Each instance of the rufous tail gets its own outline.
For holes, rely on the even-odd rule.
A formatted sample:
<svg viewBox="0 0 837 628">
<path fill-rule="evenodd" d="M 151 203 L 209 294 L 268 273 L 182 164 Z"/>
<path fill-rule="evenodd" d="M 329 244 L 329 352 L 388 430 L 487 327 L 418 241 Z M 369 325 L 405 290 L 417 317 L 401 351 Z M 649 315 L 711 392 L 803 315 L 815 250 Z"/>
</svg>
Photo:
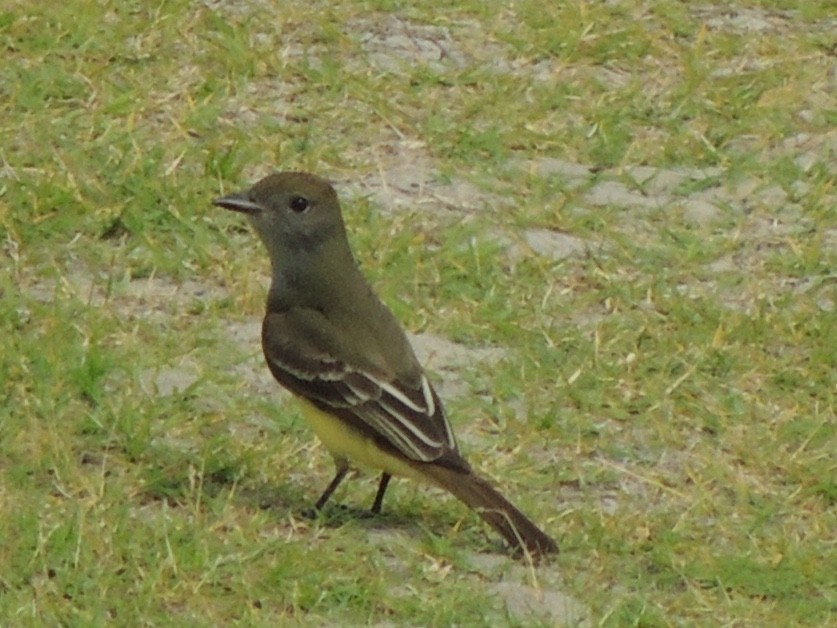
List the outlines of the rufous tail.
<svg viewBox="0 0 837 628">
<path fill-rule="evenodd" d="M 535 560 L 549 554 L 558 552 L 558 547 L 554 540 L 543 531 L 507 499 L 487 480 L 472 472 L 464 472 L 439 465 L 427 465 L 421 470 L 439 486 L 450 492 L 460 500 L 474 510 L 516 550 L 526 550 Z"/>
</svg>

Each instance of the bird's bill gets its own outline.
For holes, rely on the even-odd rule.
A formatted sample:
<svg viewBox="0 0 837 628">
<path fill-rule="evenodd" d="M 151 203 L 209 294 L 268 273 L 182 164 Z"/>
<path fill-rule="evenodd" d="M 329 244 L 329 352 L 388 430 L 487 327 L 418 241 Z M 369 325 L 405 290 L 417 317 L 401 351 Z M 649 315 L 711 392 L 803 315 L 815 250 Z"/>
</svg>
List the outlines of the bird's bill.
<svg viewBox="0 0 837 628">
<path fill-rule="evenodd" d="M 213 204 L 223 208 L 248 214 L 257 214 L 261 212 L 263 208 L 258 204 L 250 200 L 246 191 L 217 198 L 213 200 Z"/>
</svg>

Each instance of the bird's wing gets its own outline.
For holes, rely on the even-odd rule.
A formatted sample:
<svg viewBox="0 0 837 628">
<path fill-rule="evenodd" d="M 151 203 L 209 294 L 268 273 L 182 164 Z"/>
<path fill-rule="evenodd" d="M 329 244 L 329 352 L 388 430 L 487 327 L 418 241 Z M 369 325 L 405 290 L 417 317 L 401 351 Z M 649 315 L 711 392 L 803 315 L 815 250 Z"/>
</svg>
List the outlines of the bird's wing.
<svg viewBox="0 0 837 628">
<path fill-rule="evenodd" d="M 265 356 L 272 373 L 280 383 L 322 410 L 338 416 L 365 435 L 415 461 L 424 462 L 434 461 L 456 467 L 467 465 L 458 454 L 455 439 L 441 402 L 424 373 L 419 369 L 409 379 L 387 371 L 386 360 L 376 360 L 373 348 L 361 355 L 356 351 L 349 351 L 344 340 L 326 318 L 311 310 L 301 312 L 292 310 L 279 313 L 269 312 L 264 320 L 262 337 Z"/>
</svg>

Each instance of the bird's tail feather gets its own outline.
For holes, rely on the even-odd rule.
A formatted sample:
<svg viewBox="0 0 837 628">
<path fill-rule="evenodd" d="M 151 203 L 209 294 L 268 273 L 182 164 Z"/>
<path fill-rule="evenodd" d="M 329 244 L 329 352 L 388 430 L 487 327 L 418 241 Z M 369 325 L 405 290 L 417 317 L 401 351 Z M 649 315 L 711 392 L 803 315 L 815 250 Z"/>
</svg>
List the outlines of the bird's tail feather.
<svg viewBox="0 0 837 628">
<path fill-rule="evenodd" d="M 526 550 L 533 558 L 538 559 L 547 554 L 558 552 L 558 547 L 554 540 L 550 537 L 509 501 L 488 481 L 472 472 L 464 472 L 437 465 L 427 465 L 422 471 L 439 486 L 450 492 L 460 500 L 474 510 L 516 550 Z"/>
</svg>

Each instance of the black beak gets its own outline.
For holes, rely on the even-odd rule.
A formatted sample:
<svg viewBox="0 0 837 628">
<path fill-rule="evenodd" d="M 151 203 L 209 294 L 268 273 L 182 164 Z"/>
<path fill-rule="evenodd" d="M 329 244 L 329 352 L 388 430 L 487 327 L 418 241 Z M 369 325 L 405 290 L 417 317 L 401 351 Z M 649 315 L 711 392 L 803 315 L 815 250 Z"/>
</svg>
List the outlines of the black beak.
<svg viewBox="0 0 837 628">
<path fill-rule="evenodd" d="M 213 205 L 227 209 L 252 215 L 260 213 L 263 209 L 262 206 L 250 200 L 248 192 L 241 192 L 217 198 L 213 200 Z"/>
</svg>

